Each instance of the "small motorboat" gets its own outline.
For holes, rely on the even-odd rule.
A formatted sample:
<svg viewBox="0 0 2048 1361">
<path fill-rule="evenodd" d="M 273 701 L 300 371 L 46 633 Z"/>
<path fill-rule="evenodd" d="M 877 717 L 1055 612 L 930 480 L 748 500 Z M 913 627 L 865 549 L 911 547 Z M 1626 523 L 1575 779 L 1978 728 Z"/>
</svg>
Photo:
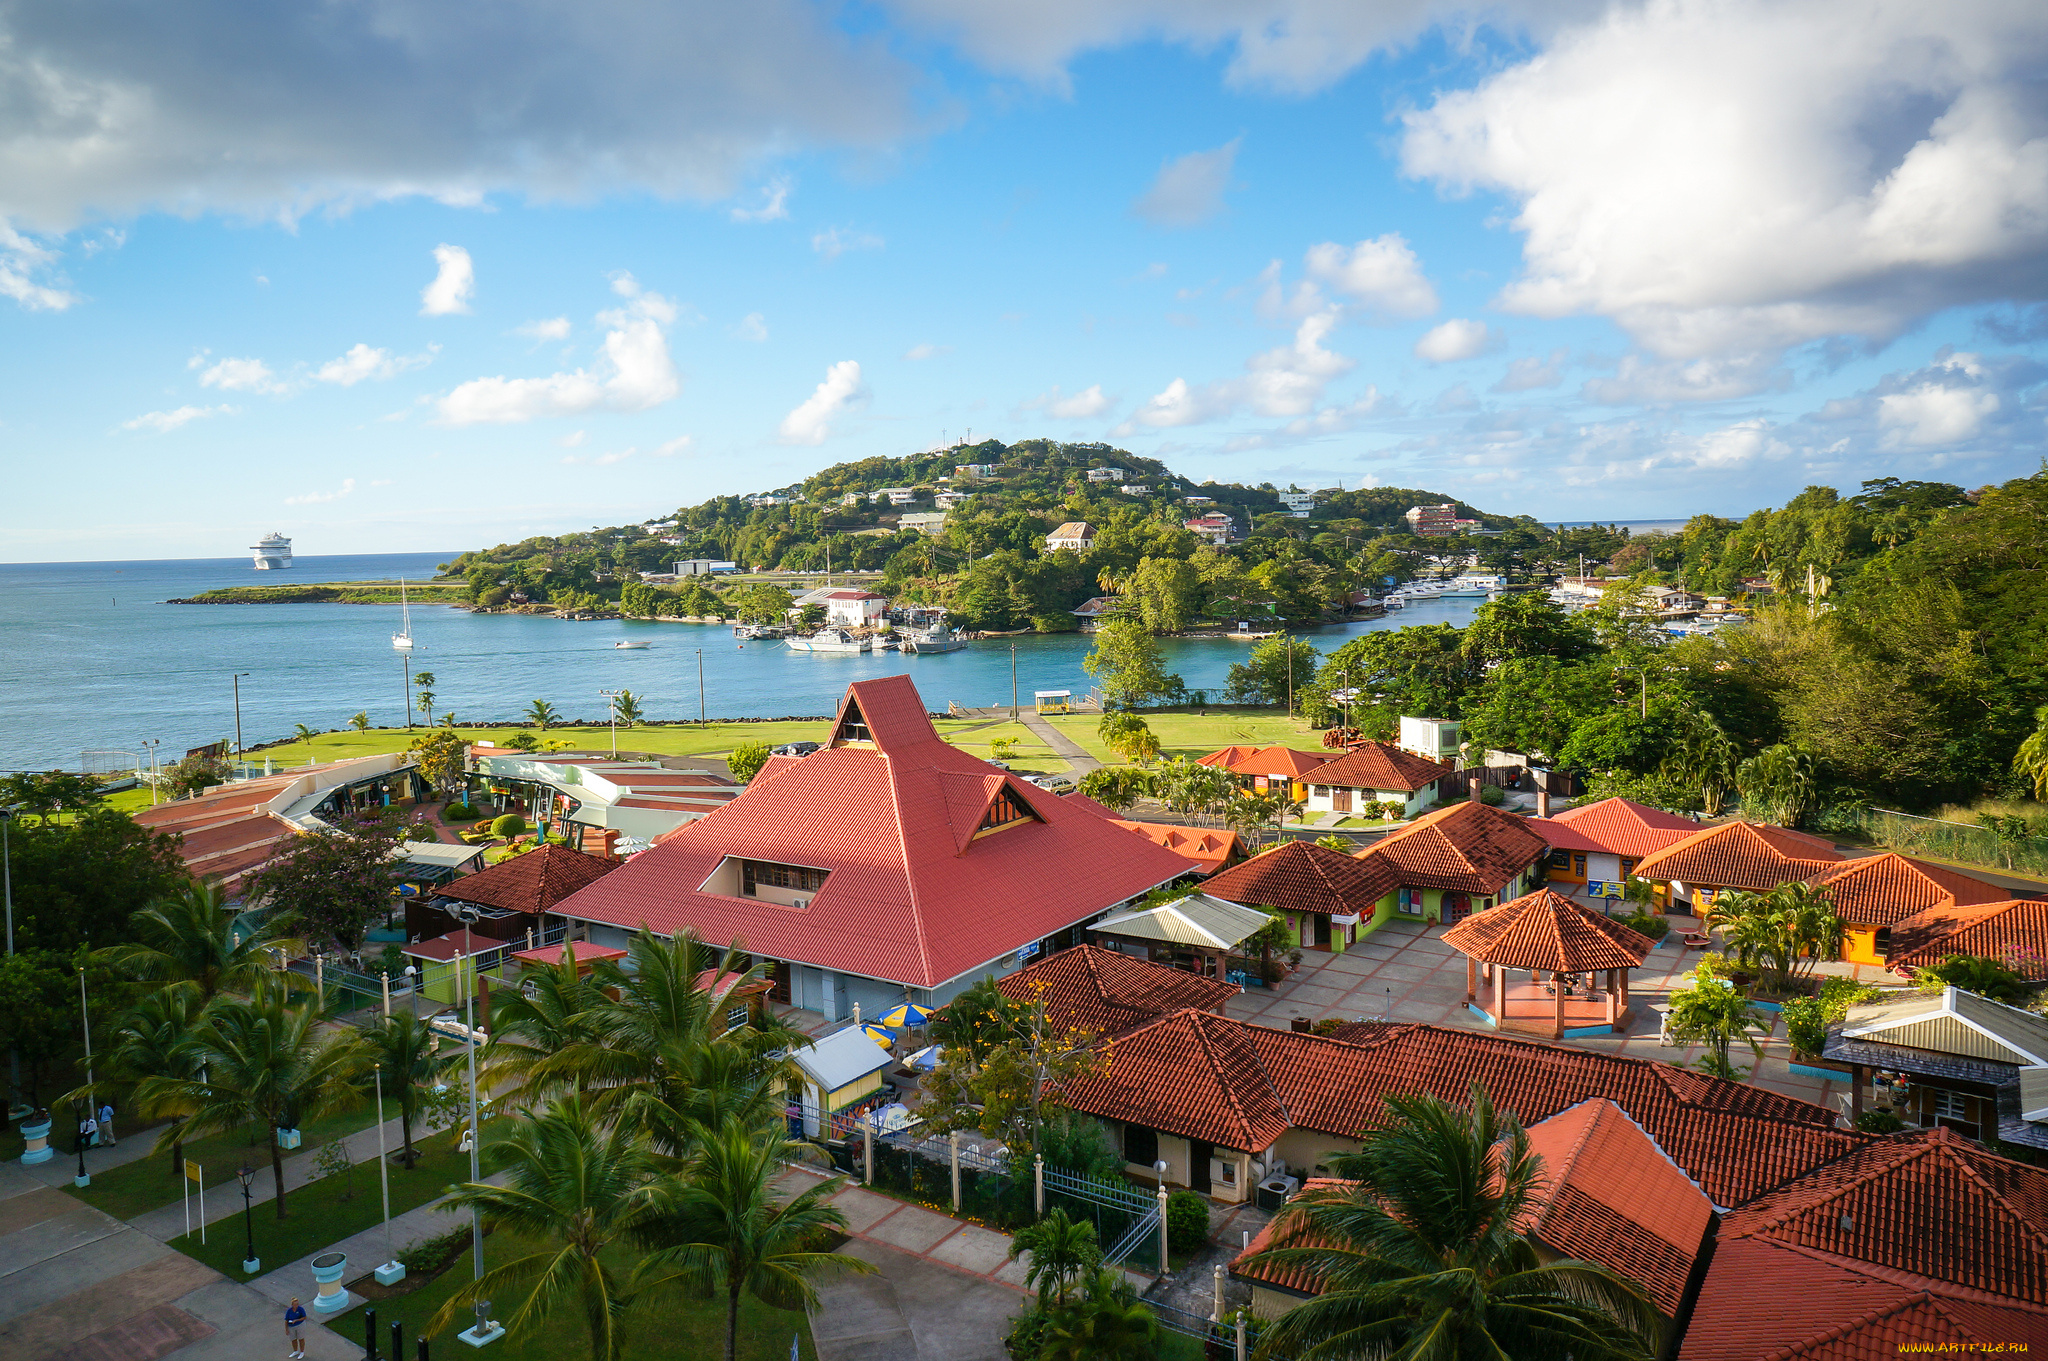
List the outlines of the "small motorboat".
<svg viewBox="0 0 2048 1361">
<path fill-rule="evenodd" d="M 620 650 L 639 650 L 651 648 L 651 641 L 640 641 L 622 640 L 614 643 L 614 648 Z"/>
</svg>

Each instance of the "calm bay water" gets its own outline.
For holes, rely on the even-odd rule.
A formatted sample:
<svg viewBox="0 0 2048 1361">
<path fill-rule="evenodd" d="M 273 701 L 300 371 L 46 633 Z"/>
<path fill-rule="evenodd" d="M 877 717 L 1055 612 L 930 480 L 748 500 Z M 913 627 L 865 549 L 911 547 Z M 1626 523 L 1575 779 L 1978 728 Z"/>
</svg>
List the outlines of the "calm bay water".
<svg viewBox="0 0 2048 1361">
<path fill-rule="evenodd" d="M 142 739 L 160 739 L 163 760 L 234 733 L 233 674 L 241 671 L 242 738 L 250 744 L 288 736 L 297 722 L 326 731 L 364 709 L 378 726 L 402 721 L 404 672 L 389 640 L 399 625 L 398 607 L 327 604 L 174 606 L 159 603 L 217 587 L 429 576 L 452 553 L 303 557 L 286 573 L 257 573 L 247 559 L 0 565 L 0 770 L 75 768 L 84 749 L 138 750 Z M 567 719 L 603 716 L 602 689 L 630 688 L 654 718 L 697 718 L 699 648 L 709 717 L 764 717 L 830 714 L 849 680 L 911 673 L 930 709 L 1007 703 L 1011 696 L 1011 640 L 989 641 L 939 656 L 797 654 L 776 643 L 737 644 L 727 627 L 634 621 L 569 622 L 528 616 L 475 615 L 445 606 L 413 605 L 414 668 L 436 674 L 437 713 L 452 708 L 462 721 L 513 720 L 536 698 L 547 698 Z M 1016 685 L 1026 704 L 1036 689 L 1090 689 L 1081 665 L 1091 642 L 1071 633 L 1016 638 Z M 1217 691 L 1251 643 L 1171 638 L 1163 643 L 1168 665 L 1191 687 Z M 1307 635 L 1325 653 L 1358 633 L 1416 623 L 1467 622 L 1479 600 L 1424 602 L 1387 618 L 1319 629 Z M 652 641 L 647 650 L 614 650 L 624 638 Z"/>
</svg>

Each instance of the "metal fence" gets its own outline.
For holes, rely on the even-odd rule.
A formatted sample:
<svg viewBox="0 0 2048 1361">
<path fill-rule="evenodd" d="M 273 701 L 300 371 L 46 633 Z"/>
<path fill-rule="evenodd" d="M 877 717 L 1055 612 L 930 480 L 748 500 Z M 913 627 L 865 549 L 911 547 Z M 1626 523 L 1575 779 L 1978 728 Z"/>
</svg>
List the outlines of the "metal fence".
<svg viewBox="0 0 2048 1361">
<path fill-rule="evenodd" d="M 1991 869 L 2005 869 L 2048 874 L 2048 837 L 2035 836 L 2004 844 L 1990 828 L 1882 809 L 1870 808 L 1856 811 L 1846 818 L 1878 844 L 1899 852 L 1959 861 Z"/>
<path fill-rule="evenodd" d="M 1203 1341 L 1210 1357 L 1236 1358 L 1237 1314 L 1235 1310 L 1218 1323 L 1205 1316 L 1147 1300 L 1146 1305 L 1165 1330 Z M 1247 1316 L 1245 1324 L 1245 1355 L 1248 1359 L 1258 1354 L 1258 1347 L 1269 1327 Z M 1284 1357 L 1274 1354 L 1260 1361 L 1288 1361 Z"/>
</svg>

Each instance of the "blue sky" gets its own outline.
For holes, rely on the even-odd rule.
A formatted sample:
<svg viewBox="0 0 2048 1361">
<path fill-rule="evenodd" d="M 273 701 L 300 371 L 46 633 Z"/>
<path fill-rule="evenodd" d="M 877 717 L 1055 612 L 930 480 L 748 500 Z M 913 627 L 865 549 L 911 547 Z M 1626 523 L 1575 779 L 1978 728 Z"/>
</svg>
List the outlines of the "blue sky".
<svg viewBox="0 0 2048 1361">
<path fill-rule="evenodd" d="M 2048 414 L 2048 104 L 2037 82 L 2048 22 L 2030 5 L 1709 4 L 1365 7 L 1312 0 L 1120 0 L 1032 6 L 917 0 L 835 10 L 782 0 L 738 10 L 522 0 L 495 8 L 488 31 L 398 0 L 322 25 L 281 8 L 197 0 L 174 26 L 137 4 L 95 1 L 11 10 L 0 29 L 0 332 L 9 378 L 0 397 L 0 560 L 227 555 L 276 527 L 307 553 L 455 548 L 648 517 L 715 494 L 775 487 L 837 460 L 913 451 L 958 434 L 1110 440 L 1200 479 L 1421 486 L 1552 520 L 1744 513 L 1818 480 L 1846 488 L 1881 474 L 1981 484 L 2037 468 Z"/>
</svg>

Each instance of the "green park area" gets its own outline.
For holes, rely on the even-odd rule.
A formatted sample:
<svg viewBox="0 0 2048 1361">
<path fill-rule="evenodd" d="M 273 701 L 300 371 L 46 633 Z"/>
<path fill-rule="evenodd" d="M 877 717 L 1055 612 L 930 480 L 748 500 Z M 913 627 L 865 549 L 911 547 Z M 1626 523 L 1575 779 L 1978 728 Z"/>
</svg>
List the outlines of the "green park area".
<svg viewBox="0 0 2048 1361">
<path fill-rule="evenodd" d="M 1303 719 L 1269 707 L 1237 707 L 1209 706 L 1199 709 L 1144 710 L 1140 714 L 1161 744 L 1161 759 L 1181 757 L 1195 758 L 1229 745 L 1285 745 L 1307 750 L 1321 750 L 1321 735 Z M 1112 764 L 1121 760 L 1097 736 L 1098 714 L 1051 716 L 1045 721 L 1099 759 Z"/>
</svg>

